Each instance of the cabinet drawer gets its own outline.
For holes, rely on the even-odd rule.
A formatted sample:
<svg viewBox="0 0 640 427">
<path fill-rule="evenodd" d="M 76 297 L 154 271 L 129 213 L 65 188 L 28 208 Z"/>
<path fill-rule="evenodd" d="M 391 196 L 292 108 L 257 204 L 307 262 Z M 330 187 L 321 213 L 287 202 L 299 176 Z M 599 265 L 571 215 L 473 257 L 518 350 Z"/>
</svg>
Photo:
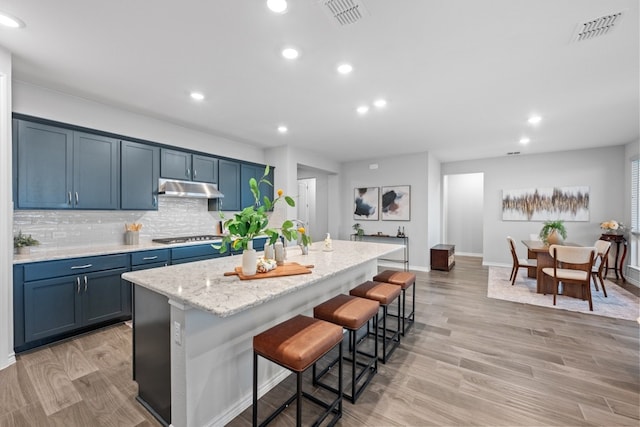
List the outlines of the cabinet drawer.
<svg viewBox="0 0 640 427">
<path fill-rule="evenodd" d="M 164 262 L 168 262 L 170 253 L 168 249 L 163 249 L 159 250 L 153 250 L 147 251 L 135 252 L 131 254 L 131 262 L 132 266 L 134 266 Z"/>
<path fill-rule="evenodd" d="M 97 271 L 128 267 L 128 255 L 124 254 L 118 254 L 114 255 L 109 255 L 68 259 L 42 262 L 25 265 L 24 270 L 24 278 L 25 282 L 77 274 L 84 274 Z"/>
<path fill-rule="evenodd" d="M 219 250 L 215 249 L 209 244 L 205 245 L 191 246 L 186 247 L 172 248 L 171 251 L 171 257 L 172 261 L 187 258 L 196 258 L 207 259 L 201 257 L 208 257 L 213 258 L 221 256 Z"/>
</svg>

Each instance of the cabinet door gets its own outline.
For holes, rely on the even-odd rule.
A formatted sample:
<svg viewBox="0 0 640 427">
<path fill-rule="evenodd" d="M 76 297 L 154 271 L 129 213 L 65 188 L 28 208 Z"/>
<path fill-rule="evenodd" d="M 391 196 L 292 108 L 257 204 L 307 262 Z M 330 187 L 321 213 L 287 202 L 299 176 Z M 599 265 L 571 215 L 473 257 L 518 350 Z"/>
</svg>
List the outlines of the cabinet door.
<svg viewBox="0 0 640 427">
<path fill-rule="evenodd" d="M 218 183 L 218 159 L 213 157 L 197 155 L 192 155 L 192 165 L 193 169 L 192 174 L 193 181 L 213 183 Z"/>
<path fill-rule="evenodd" d="M 226 160 L 219 159 L 219 172 L 218 187 L 225 197 L 220 200 L 220 210 L 225 211 L 238 211 L 241 209 L 240 188 L 240 163 Z"/>
<path fill-rule="evenodd" d="M 131 314 L 131 292 L 130 283 L 121 279 L 121 274 L 127 271 L 126 267 L 121 269 L 109 270 L 97 273 L 91 273 L 81 277 L 82 311 L 82 319 L 84 325 L 89 325 L 116 318 L 127 316 Z"/>
<path fill-rule="evenodd" d="M 67 276 L 67 277 L 29 282 L 24 285 L 25 342 L 27 342 L 71 331 L 82 326 L 81 309 L 81 299 L 82 285 L 78 276 Z"/>
<path fill-rule="evenodd" d="M 191 154 L 185 152 L 167 149 L 160 149 L 161 153 L 160 176 L 164 178 L 183 180 L 191 180 L 191 170 L 192 166 L 191 161 Z"/>
<path fill-rule="evenodd" d="M 119 141 L 115 139 L 81 132 L 74 132 L 73 169 L 73 176 L 74 190 L 73 197 L 74 207 L 78 209 L 119 209 Z"/>
<path fill-rule="evenodd" d="M 160 162 L 160 151 L 158 147 L 126 141 L 121 141 L 121 209 L 125 210 L 158 210 L 157 196 Z"/>
<path fill-rule="evenodd" d="M 72 176 L 72 148 L 73 144 L 72 131 L 51 126 L 19 120 L 17 131 L 18 195 L 17 208 L 49 208 L 62 209 L 71 208 Z"/>
</svg>

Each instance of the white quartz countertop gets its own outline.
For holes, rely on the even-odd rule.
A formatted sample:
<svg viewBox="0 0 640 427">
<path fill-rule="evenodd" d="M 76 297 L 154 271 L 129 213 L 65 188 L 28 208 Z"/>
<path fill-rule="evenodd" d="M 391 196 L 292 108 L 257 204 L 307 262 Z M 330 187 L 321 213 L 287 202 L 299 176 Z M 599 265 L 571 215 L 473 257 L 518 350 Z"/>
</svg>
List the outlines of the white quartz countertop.
<svg viewBox="0 0 640 427">
<path fill-rule="evenodd" d="M 307 274 L 250 280 L 241 280 L 236 276 L 223 276 L 224 272 L 232 272 L 240 263 L 240 257 L 227 257 L 125 273 L 121 275 L 124 279 L 163 295 L 179 303 L 206 311 L 220 317 L 227 317 L 328 278 L 346 270 L 403 249 L 404 245 L 333 240 L 333 252 L 324 252 L 324 242 L 317 242 L 312 245 L 307 256 L 303 255 L 297 246 L 287 247 L 288 256 L 286 262 L 296 262 L 303 265 L 313 265 L 312 274 Z"/>
<path fill-rule="evenodd" d="M 37 248 L 33 248 L 30 254 L 22 255 L 14 254 L 13 259 L 13 264 L 19 264 L 35 262 L 57 260 L 80 257 L 105 255 L 134 252 L 158 249 L 165 249 L 188 246 L 208 244 L 220 242 L 220 239 L 215 240 L 167 244 L 158 243 L 150 241 L 132 245 L 117 244 L 111 245 L 99 245 L 76 247 L 51 249 L 41 250 Z"/>
</svg>

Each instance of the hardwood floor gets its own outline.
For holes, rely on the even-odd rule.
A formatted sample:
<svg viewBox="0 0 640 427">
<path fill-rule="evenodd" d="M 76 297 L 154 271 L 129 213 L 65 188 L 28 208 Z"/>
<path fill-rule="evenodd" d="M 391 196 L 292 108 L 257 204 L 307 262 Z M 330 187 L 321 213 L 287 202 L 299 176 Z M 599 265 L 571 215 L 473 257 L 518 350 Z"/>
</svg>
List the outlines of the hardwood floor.
<svg viewBox="0 0 640 427">
<path fill-rule="evenodd" d="M 640 426 L 640 344 L 638 323 L 486 298 L 487 269 L 482 267 L 480 258 L 457 257 L 454 269 L 448 272 L 417 273 L 417 321 L 386 365 L 381 365 L 378 373 L 355 405 L 345 401 L 341 426 L 447 425 L 528 426 L 535 425 Z M 19 356 L 17 364 L 0 371 L 0 426 L 154 426 L 159 425 L 135 400 L 137 386 L 131 379 L 131 329 L 124 325 L 119 325 Z M 260 400 L 260 410 L 264 412 L 295 388 L 289 378 Z M 294 404 L 271 425 L 293 425 Z M 251 425 L 250 408 L 231 422 L 231 426 Z"/>
</svg>

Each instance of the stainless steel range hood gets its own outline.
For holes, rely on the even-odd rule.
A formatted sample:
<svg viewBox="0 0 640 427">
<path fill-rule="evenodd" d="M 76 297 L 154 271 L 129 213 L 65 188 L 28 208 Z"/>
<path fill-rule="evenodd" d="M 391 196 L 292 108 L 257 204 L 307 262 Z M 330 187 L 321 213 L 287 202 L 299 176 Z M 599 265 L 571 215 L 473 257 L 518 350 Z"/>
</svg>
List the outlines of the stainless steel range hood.
<svg viewBox="0 0 640 427">
<path fill-rule="evenodd" d="M 167 196 L 191 198 L 204 198 L 208 199 L 223 198 L 224 196 L 217 188 L 216 184 L 207 183 L 184 181 L 160 178 L 159 183 L 159 189 L 158 194 Z"/>
</svg>

